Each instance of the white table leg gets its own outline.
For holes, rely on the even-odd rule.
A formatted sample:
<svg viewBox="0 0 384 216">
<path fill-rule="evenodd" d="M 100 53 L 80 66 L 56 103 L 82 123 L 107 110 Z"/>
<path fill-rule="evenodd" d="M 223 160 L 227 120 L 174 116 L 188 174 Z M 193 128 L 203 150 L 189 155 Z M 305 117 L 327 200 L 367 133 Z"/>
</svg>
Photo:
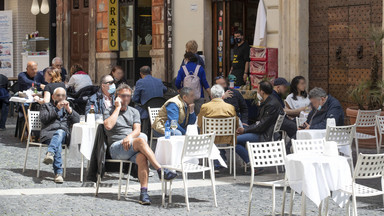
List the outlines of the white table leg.
<svg viewBox="0 0 384 216">
<path fill-rule="evenodd" d="M 83 178 L 84 166 L 84 157 L 85 156 L 81 155 L 81 169 L 80 178 L 80 182 L 83 182 Z"/>
<path fill-rule="evenodd" d="M 306 215 L 306 197 L 304 193 L 305 192 L 302 192 L 302 196 L 301 200 L 302 198 L 301 203 L 302 201 L 301 208 L 301 215 L 304 216 Z"/>
</svg>

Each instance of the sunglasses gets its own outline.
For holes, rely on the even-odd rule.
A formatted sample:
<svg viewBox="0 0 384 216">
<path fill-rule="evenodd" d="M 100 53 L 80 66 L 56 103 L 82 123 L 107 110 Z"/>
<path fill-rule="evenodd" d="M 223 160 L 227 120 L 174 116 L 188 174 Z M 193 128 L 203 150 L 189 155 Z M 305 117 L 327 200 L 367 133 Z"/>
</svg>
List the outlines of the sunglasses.
<svg viewBox="0 0 384 216">
<path fill-rule="evenodd" d="M 223 76 L 218 76 L 214 79 L 216 80 L 223 79 L 225 77 Z"/>
<path fill-rule="evenodd" d="M 132 96 L 129 94 L 122 94 L 117 96 L 121 97 L 119 98 L 129 98 Z"/>
<path fill-rule="evenodd" d="M 103 83 L 105 84 L 113 84 L 114 83 L 113 79 L 112 81 L 106 82 Z"/>
</svg>

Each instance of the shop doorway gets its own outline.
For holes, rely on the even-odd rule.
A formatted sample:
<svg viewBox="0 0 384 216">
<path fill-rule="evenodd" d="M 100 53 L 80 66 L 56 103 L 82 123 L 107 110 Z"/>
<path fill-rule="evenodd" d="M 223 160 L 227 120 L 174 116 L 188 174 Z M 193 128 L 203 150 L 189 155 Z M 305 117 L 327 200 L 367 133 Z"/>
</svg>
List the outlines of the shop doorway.
<svg viewBox="0 0 384 216">
<path fill-rule="evenodd" d="M 81 64 L 86 72 L 88 72 L 89 50 L 89 0 L 72 0 L 71 3 L 71 8 L 70 12 L 71 16 L 70 29 L 70 65 Z"/>
<path fill-rule="evenodd" d="M 228 76 L 231 66 L 232 59 L 231 59 L 234 46 L 235 45 L 233 37 L 234 32 L 241 30 L 244 34 L 244 39 L 252 46 L 254 35 L 257 11 L 259 0 L 239 0 L 225 1 L 213 0 L 212 10 L 213 8 L 213 49 L 213 77 L 220 76 Z"/>
</svg>

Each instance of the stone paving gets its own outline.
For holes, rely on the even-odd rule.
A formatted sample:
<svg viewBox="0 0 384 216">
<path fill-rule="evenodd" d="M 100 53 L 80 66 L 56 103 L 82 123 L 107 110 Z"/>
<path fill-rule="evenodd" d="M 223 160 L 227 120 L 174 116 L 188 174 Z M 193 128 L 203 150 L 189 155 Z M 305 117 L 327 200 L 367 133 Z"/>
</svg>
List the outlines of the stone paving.
<svg viewBox="0 0 384 216">
<path fill-rule="evenodd" d="M 30 150 L 26 171 L 22 173 L 26 142 L 22 142 L 14 137 L 15 119 L 9 118 L 6 131 L 0 132 L 0 215 L 79 215 L 83 216 L 92 215 L 222 215 L 247 215 L 249 184 L 250 177 L 238 166 L 238 177 L 235 181 L 226 170 L 216 175 L 218 208 L 214 207 L 209 175 L 206 180 L 201 180 L 201 174 L 191 175 L 189 194 L 191 212 L 187 212 L 185 204 L 184 193 L 181 176 L 174 182 L 173 203 L 163 208 L 161 204 L 161 187 L 157 175 L 149 178 L 149 193 L 152 199 L 152 206 L 142 206 L 137 202 L 138 198 L 139 184 L 136 180 L 131 178 L 130 188 L 127 197 L 117 200 L 118 175 L 110 173 L 103 179 L 99 196 L 95 197 L 95 188 L 93 183 L 89 182 L 80 183 L 80 163 L 78 159 L 69 158 L 66 178 L 64 184 L 54 184 L 52 167 L 41 164 L 40 178 L 36 178 L 38 148 L 34 147 Z M 271 215 L 271 204 L 272 192 L 270 188 L 264 187 L 255 187 L 253 192 L 252 209 L 252 215 Z M 358 199 L 358 215 L 384 215 L 384 209 L 382 205 L 382 196 L 370 198 Z M 345 215 L 345 209 L 337 207 L 335 203 L 331 201 L 329 215 Z M 307 199 L 307 215 L 317 215 L 318 211 L 316 207 L 311 201 Z M 276 195 L 277 207 L 279 211 L 282 203 L 282 190 L 278 189 Z M 294 212 L 300 212 L 300 195 L 295 195 Z M 267 177 L 274 172 L 274 168 L 266 170 L 266 174 L 256 177 L 256 179 Z M 376 188 L 380 188 L 380 183 L 371 181 L 367 183 Z M 288 197 L 286 207 L 288 208 Z"/>
</svg>

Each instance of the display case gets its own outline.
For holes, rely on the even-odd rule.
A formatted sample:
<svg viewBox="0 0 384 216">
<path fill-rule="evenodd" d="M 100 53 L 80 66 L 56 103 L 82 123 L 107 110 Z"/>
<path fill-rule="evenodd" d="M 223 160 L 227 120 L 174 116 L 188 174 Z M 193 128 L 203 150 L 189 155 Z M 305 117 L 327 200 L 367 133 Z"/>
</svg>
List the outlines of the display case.
<svg viewBox="0 0 384 216">
<path fill-rule="evenodd" d="M 48 44 L 49 41 L 49 39 L 48 38 L 40 37 L 36 37 L 27 40 L 27 39 L 22 42 L 24 52 L 21 53 L 22 57 L 22 69 L 25 70 L 29 61 L 33 61 L 37 63 L 38 65 L 38 69 L 39 71 L 43 70 L 50 65 L 49 62 L 49 45 L 48 45 L 47 46 L 45 50 L 37 50 L 36 47 L 38 47 L 38 43 L 44 43 L 44 42 Z"/>
</svg>

